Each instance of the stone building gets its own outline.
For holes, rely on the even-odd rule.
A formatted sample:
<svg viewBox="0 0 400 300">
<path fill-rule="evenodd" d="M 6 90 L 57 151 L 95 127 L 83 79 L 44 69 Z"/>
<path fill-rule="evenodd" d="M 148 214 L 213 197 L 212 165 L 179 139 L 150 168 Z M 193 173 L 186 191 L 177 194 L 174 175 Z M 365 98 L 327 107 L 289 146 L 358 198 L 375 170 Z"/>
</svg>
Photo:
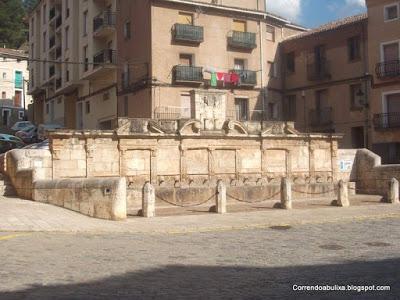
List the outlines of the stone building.
<svg viewBox="0 0 400 300">
<path fill-rule="evenodd" d="M 31 63 L 29 67 L 31 75 L 29 91 L 33 96 L 35 101 L 35 123 L 57 123 L 69 128 L 110 128 L 111 120 L 117 117 L 116 86 L 116 40 L 115 36 L 116 0 L 97 1 L 93 0 L 88 1 L 60 0 L 41 0 L 29 16 L 29 48 Z"/>
<path fill-rule="evenodd" d="M 381 156 L 384 163 L 400 163 L 400 2 L 388 0 L 367 0 L 368 12 L 368 31 L 369 41 L 368 45 L 369 61 L 369 68 L 372 79 L 370 95 L 370 116 L 373 121 L 371 125 L 371 136 L 372 150 Z"/>
<path fill-rule="evenodd" d="M 341 147 L 354 148 L 363 148 L 367 146 L 367 125 L 365 121 L 367 117 L 365 98 L 369 83 L 367 48 L 367 15 L 358 15 L 334 22 L 285 40 L 282 44 L 282 50 L 284 58 L 283 70 L 284 74 L 283 84 L 285 93 L 284 100 L 285 118 L 295 121 L 298 129 L 307 132 L 340 132 L 345 134 L 344 138 L 341 143 Z"/>
<path fill-rule="evenodd" d="M 28 55 L 24 51 L 20 50 L 4 48 L 0 48 L 0 87 L 1 99 L 7 99 L 12 100 L 12 107 L 28 109 L 28 106 L 32 103 L 32 99 L 27 92 L 27 86 L 29 79 L 29 74 L 27 64 Z M 7 106 L 10 106 L 9 102 Z"/>
<path fill-rule="evenodd" d="M 279 73 L 280 60 L 277 49 L 279 42 L 292 35 L 304 31 L 302 27 L 295 26 L 288 21 L 265 12 L 265 2 L 261 0 L 242 1 L 228 0 L 219 2 L 211 1 L 155 0 L 129 1 L 118 1 L 119 21 L 117 27 L 119 77 L 121 81 L 118 86 L 119 116 L 140 117 L 163 119 L 186 119 L 195 118 L 203 121 L 208 119 L 261 120 L 279 119 L 281 108 L 281 77 Z"/>
</svg>

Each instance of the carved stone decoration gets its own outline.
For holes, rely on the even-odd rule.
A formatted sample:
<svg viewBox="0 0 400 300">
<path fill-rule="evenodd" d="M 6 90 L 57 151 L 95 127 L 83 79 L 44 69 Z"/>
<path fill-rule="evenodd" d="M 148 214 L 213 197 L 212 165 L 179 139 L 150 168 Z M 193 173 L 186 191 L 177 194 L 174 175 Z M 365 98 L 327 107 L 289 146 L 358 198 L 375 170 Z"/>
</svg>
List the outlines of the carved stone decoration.
<svg viewBox="0 0 400 300">
<path fill-rule="evenodd" d="M 301 133 L 295 129 L 293 123 L 279 122 L 273 122 L 268 124 L 266 129 L 262 132 L 261 136 L 274 135 L 288 135 L 286 134 L 293 135 L 298 135 Z"/>
<path fill-rule="evenodd" d="M 94 144 L 86 144 L 87 159 L 88 158 L 94 158 L 94 153 L 96 150 L 96 145 Z"/>
<path fill-rule="evenodd" d="M 151 134 L 164 134 L 164 132 L 161 127 L 157 122 L 153 121 L 149 121 L 147 125 L 147 132 Z"/>
<path fill-rule="evenodd" d="M 235 121 L 227 121 L 224 126 L 225 132 L 228 135 L 248 135 L 248 131 L 247 130 L 241 122 Z"/>
<path fill-rule="evenodd" d="M 200 121 L 196 120 L 190 120 L 185 123 L 182 126 L 179 131 L 179 134 L 182 136 L 197 136 L 201 134 L 201 125 Z"/>
<path fill-rule="evenodd" d="M 118 119 L 118 129 L 116 131 L 117 134 L 120 135 L 127 135 L 131 133 L 131 121 L 128 119 Z"/>
</svg>

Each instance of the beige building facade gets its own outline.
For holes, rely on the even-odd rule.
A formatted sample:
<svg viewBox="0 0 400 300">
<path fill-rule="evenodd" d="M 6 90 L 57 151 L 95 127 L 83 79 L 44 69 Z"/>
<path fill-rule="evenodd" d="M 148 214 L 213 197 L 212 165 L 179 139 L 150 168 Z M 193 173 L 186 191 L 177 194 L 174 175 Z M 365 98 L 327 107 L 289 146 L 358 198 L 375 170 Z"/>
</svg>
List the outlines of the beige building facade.
<svg viewBox="0 0 400 300">
<path fill-rule="evenodd" d="M 400 163 L 400 1 L 380 0 L 367 0 L 368 12 L 368 24 L 369 46 L 368 50 L 369 56 L 369 67 L 372 78 L 370 102 L 372 123 L 372 150 L 381 156 L 384 163 Z"/>
<path fill-rule="evenodd" d="M 277 50 L 279 42 L 294 34 L 305 30 L 264 11 L 264 1 L 223 1 L 214 5 L 206 1 L 155 0 L 151 1 L 121 1 L 117 10 L 121 13 L 117 27 L 118 53 L 119 76 L 122 80 L 118 86 L 119 116 L 142 117 L 160 119 L 198 119 L 218 127 L 224 119 L 242 120 L 271 120 L 278 119 L 281 111 L 281 78 L 278 74 L 280 62 Z"/>
<path fill-rule="evenodd" d="M 117 117 L 116 87 L 116 46 L 115 29 L 116 17 L 115 13 L 116 1 L 112 0 L 99 1 L 95 0 L 82 1 L 62 0 L 41 0 L 29 17 L 30 27 L 29 37 L 30 57 L 31 62 L 29 67 L 31 76 L 29 91 L 35 99 L 35 107 L 34 114 L 36 123 L 56 123 L 69 128 L 109 129 L 111 125 L 111 120 Z"/>
</svg>

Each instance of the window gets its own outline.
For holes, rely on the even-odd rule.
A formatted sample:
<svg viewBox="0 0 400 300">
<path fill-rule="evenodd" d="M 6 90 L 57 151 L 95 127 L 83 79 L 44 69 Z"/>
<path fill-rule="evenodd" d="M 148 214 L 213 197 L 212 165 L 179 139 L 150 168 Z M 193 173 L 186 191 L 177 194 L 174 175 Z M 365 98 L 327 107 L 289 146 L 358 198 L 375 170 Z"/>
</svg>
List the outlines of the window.
<svg viewBox="0 0 400 300">
<path fill-rule="evenodd" d="M 10 122 L 10 120 L 11 110 L 7 109 L 3 109 L 2 112 L 2 119 L 3 123 L 1 123 L 5 126 L 8 126 Z"/>
<path fill-rule="evenodd" d="M 5 72 L 3 72 L 2 77 L 2 79 L 6 79 L 7 77 L 7 73 Z"/>
<path fill-rule="evenodd" d="M 277 108 L 277 107 L 276 103 L 270 102 L 268 104 L 268 120 L 276 120 L 277 118 L 278 113 Z"/>
<path fill-rule="evenodd" d="M 85 112 L 86 114 L 90 114 L 90 108 L 91 110 L 90 101 L 86 101 L 88 102 L 85 102 Z"/>
<path fill-rule="evenodd" d="M 348 53 L 349 61 L 353 61 L 358 60 L 361 58 L 360 51 L 360 40 L 361 42 L 360 36 L 356 36 L 349 39 L 348 40 Z"/>
<path fill-rule="evenodd" d="M 363 100 L 364 94 L 362 90 L 362 85 L 360 84 L 353 84 L 355 85 L 350 85 L 350 91 L 351 109 L 358 109 L 362 108 L 363 104 Z"/>
<path fill-rule="evenodd" d="M 245 70 L 245 60 L 241 59 L 235 59 L 234 62 L 234 70 L 239 71 L 241 71 Z"/>
<path fill-rule="evenodd" d="M 248 118 L 248 99 L 244 98 L 235 98 L 235 116 L 236 120 L 241 121 L 246 121 Z"/>
<path fill-rule="evenodd" d="M 15 83 L 14 81 L 15 88 L 20 89 L 24 88 L 23 87 L 23 76 L 22 71 L 15 71 Z"/>
<path fill-rule="evenodd" d="M 247 30 L 247 25 L 246 21 L 236 20 L 234 20 L 233 23 L 233 30 L 235 31 L 242 32 L 246 32 Z"/>
<path fill-rule="evenodd" d="M 269 77 L 273 78 L 277 78 L 278 77 L 277 75 L 277 71 L 276 64 L 273 62 L 268 62 L 269 68 Z"/>
<path fill-rule="evenodd" d="M 88 11 L 85 11 L 83 14 L 83 35 L 86 36 L 88 31 L 87 24 L 88 26 Z"/>
<path fill-rule="evenodd" d="M 390 21 L 395 20 L 399 18 L 399 5 L 397 4 L 391 4 L 393 5 L 388 5 L 384 7 L 384 17 L 385 21 Z"/>
<path fill-rule="evenodd" d="M 65 48 L 66 50 L 69 49 L 69 27 L 66 27 L 65 30 Z"/>
<path fill-rule="evenodd" d="M 84 65 L 84 72 L 87 72 L 89 67 L 88 61 L 89 63 L 88 54 L 88 46 L 84 46 L 83 51 L 84 60 L 85 64 Z"/>
<path fill-rule="evenodd" d="M 394 42 L 392 43 L 386 43 L 381 46 L 382 47 L 381 50 L 382 62 L 387 62 L 396 61 L 400 59 L 400 55 L 399 50 L 400 52 L 399 42 Z"/>
<path fill-rule="evenodd" d="M 128 88 L 129 87 L 130 77 L 130 70 L 129 65 L 130 64 L 126 63 L 124 65 L 124 71 L 122 75 L 122 80 L 123 86 L 124 88 Z"/>
<path fill-rule="evenodd" d="M 290 74 L 295 72 L 295 53 L 293 52 L 291 52 L 286 54 L 286 68 L 287 74 Z"/>
<path fill-rule="evenodd" d="M 31 36 L 35 35 L 34 34 L 34 18 L 32 18 L 31 21 Z"/>
<path fill-rule="evenodd" d="M 50 110 L 50 104 L 48 103 L 46 103 L 46 114 L 49 114 Z"/>
<path fill-rule="evenodd" d="M 126 23 L 125 21 L 124 28 L 124 35 L 125 39 L 130 39 L 131 37 L 131 23 L 132 22 L 128 21 Z"/>
<path fill-rule="evenodd" d="M 69 6 L 69 0 L 65 0 L 65 12 L 66 18 L 68 18 L 70 13 Z"/>
<path fill-rule="evenodd" d="M 270 41 L 275 42 L 275 27 L 274 27 L 270 25 L 266 25 L 266 39 Z"/>
<path fill-rule="evenodd" d="M 286 97 L 285 97 L 284 101 L 283 112 L 285 121 L 295 121 L 296 119 L 296 95 L 290 95 Z"/>
<path fill-rule="evenodd" d="M 125 96 L 124 99 L 124 106 L 123 104 L 124 110 L 124 116 L 127 117 L 128 117 L 129 107 L 129 100 L 128 96 Z"/>
<path fill-rule="evenodd" d="M 45 31 L 43 34 L 43 42 L 42 46 L 43 52 L 45 52 L 47 48 L 46 49 L 47 39 L 47 34 Z"/>
<path fill-rule="evenodd" d="M 103 94 L 103 101 L 106 101 L 110 99 L 110 94 L 111 93 L 107 92 Z"/>
<path fill-rule="evenodd" d="M 19 120 L 23 120 L 24 118 L 24 112 L 23 111 L 19 111 L 18 114 L 18 116 Z"/>
<path fill-rule="evenodd" d="M 355 149 L 361 149 L 365 147 L 364 138 L 364 127 L 360 126 L 358 127 L 352 127 L 351 130 L 351 134 L 352 148 Z"/>
<path fill-rule="evenodd" d="M 192 66 L 193 64 L 193 56 L 190 54 L 181 54 L 179 55 L 180 65 L 187 66 Z"/>
<path fill-rule="evenodd" d="M 46 3 L 43 7 L 43 13 L 42 11 L 43 19 L 43 24 L 46 24 L 47 8 Z"/>
<path fill-rule="evenodd" d="M 6 99 L 6 93 L 4 90 L 2 93 L 2 99 Z"/>
<path fill-rule="evenodd" d="M 193 14 L 180 12 L 179 14 L 178 23 L 180 24 L 193 25 Z"/>
</svg>

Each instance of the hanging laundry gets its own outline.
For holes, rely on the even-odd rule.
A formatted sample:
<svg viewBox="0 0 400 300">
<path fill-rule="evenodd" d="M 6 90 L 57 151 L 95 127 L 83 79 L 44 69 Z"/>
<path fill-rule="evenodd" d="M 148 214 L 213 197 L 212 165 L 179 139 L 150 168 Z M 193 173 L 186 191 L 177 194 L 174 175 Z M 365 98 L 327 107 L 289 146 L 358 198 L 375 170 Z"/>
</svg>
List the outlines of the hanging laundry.
<svg viewBox="0 0 400 300">
<path fill-rule="evenodd" d="M 240 78 L 239 74 L 235 73 L 231 73 L 231 83 L 235 85 L 238 85 L 239 83 Z"/>
<path fill-rule="evenodd" d="M 212 74 L 211 72 L 211 85 L 212 87 L 216 87 L 217 85 L 217 74 L 213 72 Z"/>
<path fill-rule="evenodd" d="M 231 74 L 227 73 L 225 73 L 224 76 L 224 82 L 225 84 L 230 83 L 231 83 Z"/>
<path fill-rule="evenodd" d="M 219 81 L 223 81 L 224 79 L 224 77 L 225 73 L 221 72 L 217 72 L 216 74 L 218 82 Z"/>
</svg>

